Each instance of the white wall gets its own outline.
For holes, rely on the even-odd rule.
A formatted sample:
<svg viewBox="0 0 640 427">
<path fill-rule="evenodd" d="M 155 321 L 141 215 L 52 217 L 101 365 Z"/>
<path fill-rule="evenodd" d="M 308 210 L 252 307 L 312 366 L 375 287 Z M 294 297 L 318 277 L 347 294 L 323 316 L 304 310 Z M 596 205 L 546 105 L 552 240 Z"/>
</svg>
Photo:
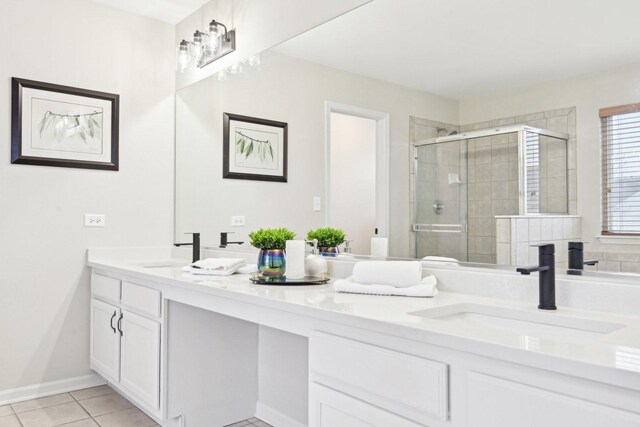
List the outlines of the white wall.
<svg viewBox="0 0 640 427">
<path fill-rule="evenodd" d="M 409 116 L 429 117 L 440 121 L 457 123 L 458 103 L 453 100 L 348 73 L 278 54 L 265 53 L 260 69 L 250 69 L 223 82 L 210 78 L 177 92 L 176 104 L 176 153 L 177 175 L 176 198 L 177 238 L 182 238 L 182 232 L 201 231 L 205 242 L 217 242 L 219 231 L 237 231 L 232 239 L 247 241 L 247 233 L 259 227 L 286 226 L 292 228 L 302 238 L 310 228 L 324 226 L 324 211 L 313 212 L 312 197 L 324 195 L 324 143 L 324 101 L 332 101 L 390 113 L 390 208 L 390 253 L 396 256 L 409 256 L 410 219 L 409 208 Z M 286 122 L 289 126 L 288 183 L 283 183 L 222 179 L 222 124 L 223 112 L 239 114 Z M 230 215 L 246 215 L 246 226 L 231 229 Z"/>
<path fill-rule="evenodd" d="M 347 232 L 347 236 L 352 240 L 352 252 L 356 254 L 370 254 L 370 239 L 374 233 L 374 229 L 383 226 L 376 223 L 376 120 L 337 113 L 331 113 L 330 166 L 330 190 L 328 196 L 329 226 L 341 228 Z"/>
<path fill-rule="evenodd" d="M 587 243 L 590 251 L 607 251 L 638 252 L 640 245 L 620 245 L 602 244 L 595 238 L 600 232 L 600 133 L 598 112 L 600 108 L 640 102 L 640 63 L 603 72 L 595 73 L 531 86 L 483 98 L 461 100 L 460 105 L 460 123 L 471 123 L 572 106 L 576 106 L 577 120 L 576 118 L 577 158 L 568 161 L 577 163 L 577 213 L 583 217 L 582 240 Z"/>
<path fill-rule="evenodd" d="M 0 133 L 3 144 L 0 153 L 0 328 L 0 391 L 89 373 L 89 271 L 85 266 L 85 248 L 92 246 L 130 246 L 167 244 L 172 238 L 172 220 L 174 57 L 173 51 L 174 29 L 168 25 L 82 0 L 3 0 L 0 16 L 0 100 Z M 10 164 L 10 80 L 12 76 L 121 94 L 120 133 L 120 172 L 100 171 Z M 83 228 L 83 213 L 106 213 L 106 227 L 102 229 Z"/>
<path fill-rule="evenodd" d="M 352 9 L 369 2 L 369 0 L 234 0 L 212 0 L 176 26 L 175 47 L 183 39 L 191 40 L 196 29 L 207 31 L 210 20 L 215 19 L 224 24 L 230 29 L 236 29 L 236 51 L 203 68 L 183 74 L 177 74 L 176 83 L 179 89 L 211 75 L 222 69 L 276 45 Z"/>
</svg>

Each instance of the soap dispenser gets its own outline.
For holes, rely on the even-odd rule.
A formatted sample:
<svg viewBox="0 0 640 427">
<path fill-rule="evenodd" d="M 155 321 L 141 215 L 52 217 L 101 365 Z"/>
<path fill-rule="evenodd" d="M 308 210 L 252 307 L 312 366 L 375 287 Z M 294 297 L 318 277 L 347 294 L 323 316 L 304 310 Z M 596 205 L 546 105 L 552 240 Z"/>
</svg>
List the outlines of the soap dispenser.
<svg viewBox="0 0 640 427">
<path fill-rule="evenodd" d="M 371 256 L 376 257 L 381 257 L 385 258 L 388 257 L 388 239 L 385 237 L 380 237 L 378 234 L 378 230 L 376 227 L 374 235 L 371 239 Z"/>
<path fill-rule="evenodd" d="M 312 254 L 306 257 L 305 262 L 305 276 L 317 276 L 326 275 L 328 272 L 328 264 L 326 258 L 318 254 L 318 242 L 317 238 L 312 240 L 307 240 L 307 243 L 311 243 L 313 246 L 312 250 Z"/>
</svg>

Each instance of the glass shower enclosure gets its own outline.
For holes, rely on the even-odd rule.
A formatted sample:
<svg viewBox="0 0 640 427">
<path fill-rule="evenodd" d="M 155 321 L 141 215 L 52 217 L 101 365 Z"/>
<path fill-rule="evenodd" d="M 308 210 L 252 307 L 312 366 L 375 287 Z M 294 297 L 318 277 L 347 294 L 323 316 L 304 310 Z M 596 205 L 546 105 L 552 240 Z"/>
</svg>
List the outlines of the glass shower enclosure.
<svg viewBox="0 0 640 427">
<path fill-rule="evenodd" d="M 416 143 L 414 150 L 414 191 L 413 228 L 416 257 L 434 256 L 451 258 L 465 262 L 496 263 L 495 218 L 502 215 L 568 214 L 567 134 L 526 126 L 508 126 L 467 132 L 424 140 Z"/>
</svg>

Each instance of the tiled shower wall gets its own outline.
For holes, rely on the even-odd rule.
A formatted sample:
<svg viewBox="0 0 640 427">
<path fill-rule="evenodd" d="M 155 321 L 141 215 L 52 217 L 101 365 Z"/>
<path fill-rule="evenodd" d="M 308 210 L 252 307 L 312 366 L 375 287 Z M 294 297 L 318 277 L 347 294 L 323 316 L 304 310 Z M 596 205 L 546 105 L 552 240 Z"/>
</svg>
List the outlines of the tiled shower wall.
<svg viewBox="0 0 640 427">
<path fill-rule="evenodd" d="M 518 215 L 518 206 L 517 133 L 469 140 L 468 149 L 468 261 L 496 263 L 496 235 L 495 215 Z M 416 205 L 413 197 L 416 180 L 413 161 L 414 145 L 416 141 L 437 137 L 437 128 L 465 131 L 520 124 L 562 132 L 569 133 L 566 162 L 568 169 L 567 188 L 563 189 L 556 186 L 546 187 L 554 191 L 568 193 L 568 210 L 571 215 L 577 212 L 576 195 L 576 114 L 575 107 L 561 109 L 499 119 L 483 122 L 458 126 L 414 117 L 410 117 L 410 212 L 417 211 L 414 207 L 424 205 L 428 209 L 427 202 Z M 453 256 L 447 249 L 455 246 L 453 240 L 447 243 L 444 237 L 435 238 L 431 234 L 426 238 L 418 239 L 421 245 L 428 245 L 432 250 L 438 248 L 440 256 Z M 412 238 L 412 254 L 415 249 Z M 461 199 L 461 208 L 465 205 Z M 547 201 L 543 198 L 541 205 Z M 424 168 L 430 165 L 421 164 Z M 416 199 L 423 196 L 417 194 Z M 463 149 L 459 154 L 464 155 Z"/>
<path fill-rule="evenodd" d="M 542 243 L 550 243 L 555 245 L 555 256 L 557 268 L 567 268 L 568 252 L 568 241 L 579 241 L 581 237 L 581 217 L 566 215 L 542 215 L 540 216 L 511 216 L 497 217 L 496 222 L 497 263 L 501 265 L 522 266 L 538 264 L 538 249 L 535 245 Z"/>
</svg>

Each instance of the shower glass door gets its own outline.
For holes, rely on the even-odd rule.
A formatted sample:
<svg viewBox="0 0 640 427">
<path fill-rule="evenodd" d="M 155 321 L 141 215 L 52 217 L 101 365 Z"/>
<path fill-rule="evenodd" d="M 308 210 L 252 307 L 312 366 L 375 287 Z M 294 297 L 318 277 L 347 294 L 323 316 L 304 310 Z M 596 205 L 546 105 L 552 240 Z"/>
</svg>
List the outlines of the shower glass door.
<svg viewBox="0 0 640 427">
<path fill-rule="evenodd" d="M 468 197 L 468 164 L 467 139 L 453 141 L 423 144 L 415 147 L 414 166 L 415 177 L 414 188 L 414 232 L 416 257 L 434 256 L 452 258 L 461 261 L 468 261 L 467 201 Z"/>
</svg>

